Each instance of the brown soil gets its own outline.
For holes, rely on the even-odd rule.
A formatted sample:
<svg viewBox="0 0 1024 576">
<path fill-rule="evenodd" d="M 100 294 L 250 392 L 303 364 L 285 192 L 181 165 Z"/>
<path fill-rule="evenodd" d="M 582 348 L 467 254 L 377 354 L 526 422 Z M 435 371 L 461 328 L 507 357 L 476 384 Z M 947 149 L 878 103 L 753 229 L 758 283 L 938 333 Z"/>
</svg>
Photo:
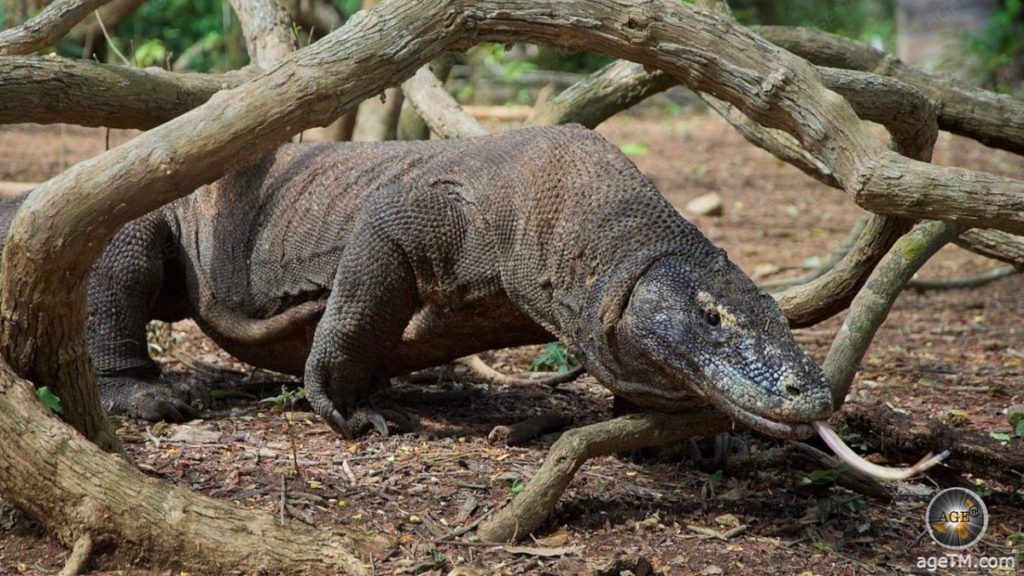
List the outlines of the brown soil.
<svg viewBox="0 0 1024 576">
<path fill-rule="evenodd" d="M 1024 486 L 999 483 L 984 466 L 959 474 L 939 473 L 892 486 L 894 501 L 887 503 L 807 481 L 807 470 L 764 469 L 737 476 L 713 476 L 685 463 L 637 463 L 626 457 L 598 458 L 586 464 L 530 546 L 564 553 L 553 556 L 478 543 L 454 533 L 507 501 L 517 484 L 530 481 L 553 438 L 546 437 L 521 447 L 492 446 L 486 440 L 489 429 L 550 410 L 571 413 L 581 425 L 609 418 L 611 398 L 587 377 L 555 390 L 475 386 L 481 393 L 472 399 L 431 405 L 428 398 L 407 404 L 424 422 L 423 435 L 343 441 L 307 410 L 284 412 L 251 399 L 219 400 L 202 420 L 178 427 L 119 418 L 115 421 L 133 459 L 145 473 L 244 506 L 280 512 L 282 483 L 287 493 L 286 513 L 299 521 L 377 535 L 385 551 L 365 561 L 378 574 L 446 574 L 460 565 L 488 574 L 592 574 L 620 559 L 644 559 L 661 574 L 881 574 L 918 571 L 918 557 L 943 554 L 924 532 L 923 514 L 935 489 L 955 485 L 973 486 L 988 502 L 991 522 L 983 543 L 971 550 L 975 556 L 1022 556 Z M 614 119 L 599 130 L 614 142 L 646 144 L 648 148 L 633 159 L 678 208 L 704 192 L 718 192 L 724 199 L 725 215 L 692 220 L 758 281 L 799 274 L 806 259 L 827 256 L 862 212 L 848 199 L 746 143 L 723 120 L 690 112 L 678 117 L 635 115 Z M 1003 409 L 1024 402 L 1023 278 L 1015 276 L 978 289 L 902 295 L 865 359 L 851 401 L 859 404 L 886 403 L 917 418 L 943 417 L 970 431 L 1011 433 Z M 103 150 L 105 131 L 66 127 L 17 126 L 0 128 L 0 180 L 35 181 Z M 0 574 L 54 574 L 67 552 L 14 512 L 0 512 Z M 222 354 L 187 322 L 159 340 L 167 367 L 190 378 L 238 381 L 212 367 L 251 371 Z M 935 161 L 1024 178 L 1024 159 L 943 134 Z M 929 278 L 976 274 L 997 264 L 947 247 L 920 274 Z M 822 359 L 841 317 L 797 333 L 817 359 Z M 538 348 L 496 352 L 490 362 L 506 371 L 524 370 Z M 96 574 L 155 574 L 116 557 L 99 558 Z M 710 538 L 696 527 L 727 531 L 736 521 L 747 528 L 731 539 Z M 642 566 L 626 563 L 607 573 L 645 573 Z M 750 438 L 755 451 L 776 445 L 771 439 Z M 1016 437 L 999 449 L 1021 451 L 1024 443 Z M 132 133 L 114 131 L 113 145 L 129 139 Z M 426 387 L 435 392 L 461 386 L 444 383 Z M 399 384 L 398 392 L 424 388 Z"/>
</svg>

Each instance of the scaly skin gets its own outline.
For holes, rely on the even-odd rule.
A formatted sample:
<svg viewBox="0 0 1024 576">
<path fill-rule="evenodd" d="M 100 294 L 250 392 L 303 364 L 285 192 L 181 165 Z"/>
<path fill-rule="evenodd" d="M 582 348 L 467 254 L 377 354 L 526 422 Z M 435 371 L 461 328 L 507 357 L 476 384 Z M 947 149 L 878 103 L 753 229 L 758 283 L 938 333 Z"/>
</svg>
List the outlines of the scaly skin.
<svg viewBox="0 0 1024 576">
<path fill-rule="evenodd" d="M 826 418 L 833 410 L 824 374 L 797 346 L 777 305 L 661 197 L 657 190 L 618 149 L 590 130 L 569 126 L 529 129 L 468 140 L 366 144 L 286 145 L 256 163 L 128 225 L 118 234 L 91 274 L 89 342 L 107 405 L 147 417 L 181 419 L 194 416 L 183 397 L 163 384 L 145 350 L 145 323 L 150 319 L 195 318 L 200 327 L 230 354 L 255 365 L 303 376 L 312 407 L 340 432 L 352 436 L 365 422 L 383 423 L 365 403 L 384 379 L 488 349 L 560 339 L 604 386 L 642 407 L 673 412 L 708 400 L 751 428 L 780 437 L 810 436 L 809 421 Z M 5 228 L 16 202 L 0 205 L 0 222 Z"/>
</svg>

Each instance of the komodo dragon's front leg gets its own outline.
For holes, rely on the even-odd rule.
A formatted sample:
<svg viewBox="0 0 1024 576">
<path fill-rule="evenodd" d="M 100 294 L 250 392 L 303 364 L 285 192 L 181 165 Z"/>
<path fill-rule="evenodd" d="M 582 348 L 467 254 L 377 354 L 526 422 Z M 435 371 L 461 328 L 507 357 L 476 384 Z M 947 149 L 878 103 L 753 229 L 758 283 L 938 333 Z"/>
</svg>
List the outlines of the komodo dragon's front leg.
<svg viewBox="0 0 1024 576">
<path fill-rule="evenodd" d="M 151 318 L 177 320 L 187 316 L 187 300 L 183 291 L 165 290 L 165 267 L 172 256 L 169 225 L 157 212 L 130 223 L 117 235 L 93 268 L 88 287 L 87 340 L 90 354 L 97 370 L 99 391 L 104 408 L 110 413 L 124 413 L 150 420 L 186 421 L 200 416 L 190 401 L 208 402 L 204 388 L 182 389 L 162 379 L 160 369 L 147 353 L 146 325 Z"/>
<path fill-rule="evenodd" d="M 418 294 L 415 273 L 405 251 L 392 235 L 394 219 L 381 216 L 391 208 L 382 208 L 371 199 L 354 226 L 340 260 L 323 316 L 317 325 L 304 374 L 306 395 L 313 408 L 337 432 L 351 439 L 371 425 L 387 436 L 386 416 L 400 428 L 415 426 L 407 414 L 392 410 L 379 412 L 369 405 L 369 398 L 377 384 L 385 379 L 378 377 L 389 353 L 398 347 L 404 330 L 418 307 Z M 379 197 L 388 196 L 387 192 L 380 192 Z"/>
</svg>

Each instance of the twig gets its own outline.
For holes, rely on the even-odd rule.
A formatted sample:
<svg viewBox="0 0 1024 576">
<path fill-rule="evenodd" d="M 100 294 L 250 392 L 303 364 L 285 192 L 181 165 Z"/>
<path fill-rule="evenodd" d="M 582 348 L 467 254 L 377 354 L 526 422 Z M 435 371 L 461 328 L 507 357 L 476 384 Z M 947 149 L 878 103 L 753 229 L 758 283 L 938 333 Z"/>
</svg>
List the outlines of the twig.
<svg viewBox="0 0 1024 576">
<path fill-rule="evenodd" d="M 547 412 L 511 425 L 502 425 L 494 427 L 488 435 L 488 441 L 493 444 L 515 445 L 524 443 L 549 432 L 563 429 L 572 424 L 573 419 L 571 415 L 555 412 Z"/>
<path fill-rule="evenodd" d="M 98 11 L 97 10 L 94 14 L 104 37 L 108 45 L 122 61 L 125 65 L 130 67 L 133 65 L 118 48 L 109 35 Z M 108 142 L 108 149 L 109 147 L 109 140 Z"/>
<path fill-rule="evenodd" d="M 286 481 L 284 475 L 281 475 L 280 480 L 281 486 L 279 508 L 279 522 L 282 527 L 285 523 L 287 511 Z"/>
<path fill-rule="evenodd" d="M 1014 266 L 1009 265 L 995 268 L 975 276 L 965 276 L 942 279 L 913 279 L 907 284 L 907 288 L 912 289 L 920 293 L 928 291 L 933 291 L 976 288 L 981 287 L 998 280 L 1020 273 L 1022 271 Z"/>
</svg>

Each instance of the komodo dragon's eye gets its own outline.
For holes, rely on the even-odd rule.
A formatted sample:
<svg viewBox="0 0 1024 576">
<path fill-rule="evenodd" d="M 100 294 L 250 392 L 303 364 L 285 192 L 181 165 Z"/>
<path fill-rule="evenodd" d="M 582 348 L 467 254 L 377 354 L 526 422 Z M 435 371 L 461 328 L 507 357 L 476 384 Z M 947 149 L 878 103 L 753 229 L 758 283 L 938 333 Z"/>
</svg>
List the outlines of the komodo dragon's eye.
<svg viewBox="0 0 1024 576">
<path fill-rule="evenodd" d="M 715 312 L 705 312 L 704 317 L 705 320 L 710 326 L 715 327 L 720 326 L 721 318 L 719 314 Z"/>
</svg>

